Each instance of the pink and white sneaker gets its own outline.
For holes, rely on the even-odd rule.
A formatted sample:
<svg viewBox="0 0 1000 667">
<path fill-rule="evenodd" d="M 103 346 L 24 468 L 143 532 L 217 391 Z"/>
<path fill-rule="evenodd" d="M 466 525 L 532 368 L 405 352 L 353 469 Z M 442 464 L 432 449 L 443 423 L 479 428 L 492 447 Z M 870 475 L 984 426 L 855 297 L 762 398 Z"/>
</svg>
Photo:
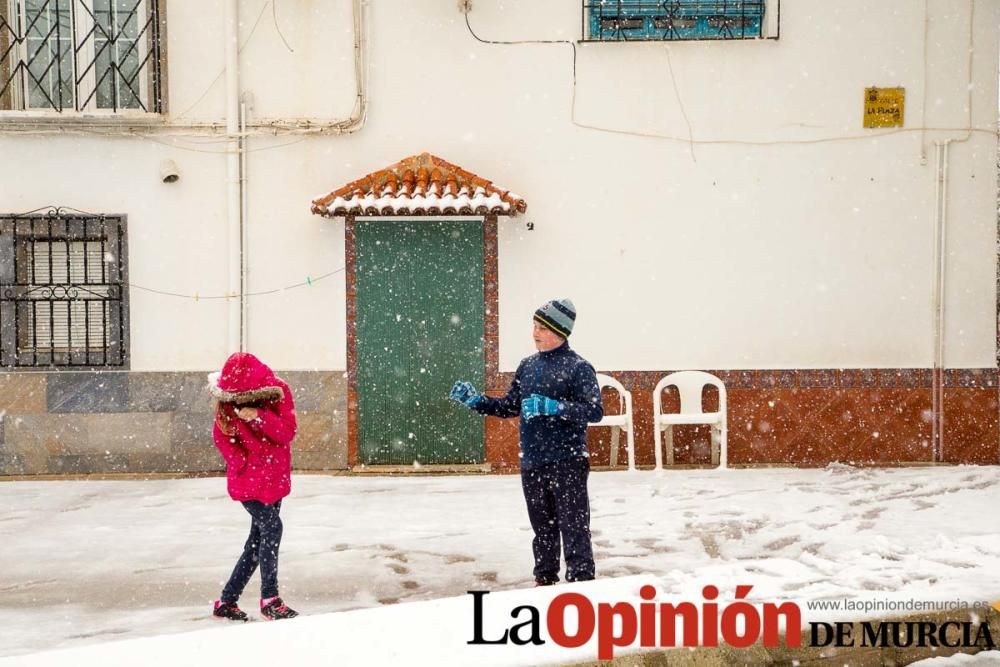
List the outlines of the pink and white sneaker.
<svg viewBox="0 0 1000 667">
<path fill-rule="evenodd" d="M 281 598 L 276 596 L 271 598 L 262 598 L 260 601 L 260 612 L 263 617 L 268 620 L 272 620 L 289 619 L 298 616 L 298 613 L 285 605 Z"/>
</svg>

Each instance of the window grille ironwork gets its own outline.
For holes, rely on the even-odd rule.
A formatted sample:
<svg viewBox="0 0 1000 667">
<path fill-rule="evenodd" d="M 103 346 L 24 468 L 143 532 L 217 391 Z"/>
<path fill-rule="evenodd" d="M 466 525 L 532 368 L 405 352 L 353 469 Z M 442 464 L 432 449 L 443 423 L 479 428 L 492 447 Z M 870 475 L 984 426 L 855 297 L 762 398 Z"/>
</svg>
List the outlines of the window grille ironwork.
<svg viewBox="0 0 1000 667">
<path fill-rule="evenodd" d="M 763 36 L 766 0 L 583 0 L 584 23 L 587 31 L 585 39 L 589 41 L 657 41 L 732 39 L 757 39 Z"/>
<path fill-rule="evenodd" d="M 160 0 L 0 0 L 0 110 L 56 112 L 136 112 L 159 113 L 163 112 Z"/>
<path fill-rule="evenodd" d="M 119 216 L 66 215 L 57 209 L 43 215 L 21 216 L 0 216 L 0 367 L 124 367 L 128 360 L 128 304 L 125 221 Z"/>
</svg>

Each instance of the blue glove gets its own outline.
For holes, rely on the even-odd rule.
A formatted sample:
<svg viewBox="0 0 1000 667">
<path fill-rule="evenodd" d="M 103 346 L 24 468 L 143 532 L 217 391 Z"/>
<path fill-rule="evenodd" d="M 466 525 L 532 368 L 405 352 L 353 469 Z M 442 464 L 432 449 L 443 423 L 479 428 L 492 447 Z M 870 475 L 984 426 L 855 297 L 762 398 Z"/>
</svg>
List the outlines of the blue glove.
<svg viewBox="0 0 1000 667">
<path fill-rule="evenodd" d="M 564 409 L 564 405 L 560 401 L 536 394 L 532 394 L 527 398 L 522 400 L 521 405 L 521 417 L 529 420 L 540 415 L 549 416 L 556 416 L 562 413 Z"/>
<path fill-rule="evenodd" d="M 464 404 L 466 407 L 473 408 L 483 399 L 482 395 L 478 393 L 471 383 L 464 381 L 457 381 L 450 391 L 449 398 L 457 402 Z"/>
</svg>

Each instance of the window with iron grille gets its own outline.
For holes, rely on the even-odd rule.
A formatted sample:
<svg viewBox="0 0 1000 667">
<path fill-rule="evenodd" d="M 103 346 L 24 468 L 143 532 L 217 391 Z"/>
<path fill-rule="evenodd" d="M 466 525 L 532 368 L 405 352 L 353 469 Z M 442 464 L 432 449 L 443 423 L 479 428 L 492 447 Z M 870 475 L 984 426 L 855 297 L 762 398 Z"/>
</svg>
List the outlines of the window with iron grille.
<svg viewBox="0 0 1000 667">
<path fill-rule="evenodd" d="M 125 219 L 117 216 L 73 216 L 51 213 L 43 216 L 0 216 L 0 367 L 126 367 L 128 360 L 128 320 Z"/>
<path fill-rule="evenodd" d="M 650 41 L 753 39 L 772 36 L 767 14 L 776 12 L 777 0 L 583 0 L 584 20 L 587 33 L 584 39 L 596 41 Z"/>
<path fill-rule="evenodd" d="M 161 0 L 0 0 L 0 111 L 119 113 L 159 113 L 163 111 L 161 53 Z"/>
</svg>

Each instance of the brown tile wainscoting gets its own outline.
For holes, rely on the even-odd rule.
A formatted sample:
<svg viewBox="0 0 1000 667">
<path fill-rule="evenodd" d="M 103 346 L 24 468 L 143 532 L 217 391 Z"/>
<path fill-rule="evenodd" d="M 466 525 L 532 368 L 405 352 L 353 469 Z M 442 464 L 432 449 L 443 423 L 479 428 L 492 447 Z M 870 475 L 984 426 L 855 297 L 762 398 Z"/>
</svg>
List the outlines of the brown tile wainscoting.
<svg viewBox="0 0 1000 667">
<path fill-rule="evenodd" d="M 731 465 L 769 464 L 818 467 L 834 462 L 871 466 L 933 462 L 931 382 L 931 369 L 805 369 L 797 370 L 709 370 L 726 382 L 728 403 L 728 448 Z M 998 424 L 998 369 L 950 369 L 944 375 L 942 458 L 943 463 L 1000 464 L 1000 428 Z M 637 465 L 653 465 L 653 387 L 668 371 L 600 371 L 616 377 L 632 393 Z M 518 448 L 517 420 L 487 419 L 487 458 L 499 472 L 517 470 Z M 675 461 L 679 464 L 709 464 L 710 439 L 707 427 L 701 426 L 675 426 Z M 587 436 L 594 466 L 610 464 L 611 429 L 592 429 Z M 490 395 L 502 395 L 511 380 L 510 372 L 498 375 Z M 678 411 L 679 403 L 675 390 L 664 394 L 664 411 Z M 708 388 L 704 398 L 704 410 L 718 409 L 717 391 Z M 615 413 L 619 408 L 612 392 L 605 393 L 605 409 Z M 623 436 L 618 458 L 620 466 L 626 461 Z"/>
</svg>

